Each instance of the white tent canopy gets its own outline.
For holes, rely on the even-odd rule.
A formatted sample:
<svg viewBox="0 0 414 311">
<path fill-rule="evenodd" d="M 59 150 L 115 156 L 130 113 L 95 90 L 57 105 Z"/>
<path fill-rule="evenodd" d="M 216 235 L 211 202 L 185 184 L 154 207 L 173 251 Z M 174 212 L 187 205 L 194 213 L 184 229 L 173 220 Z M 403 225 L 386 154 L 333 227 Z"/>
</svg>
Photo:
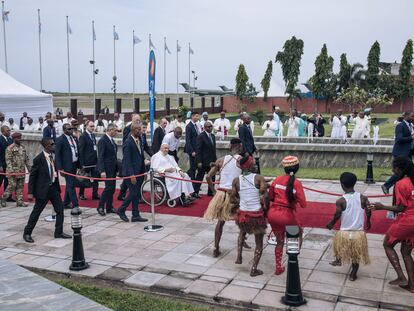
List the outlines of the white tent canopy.
<svg viewBox="0 0 414 311">
<path fill-rule="evenodd" d="M 284 87 L 280 85 L 272 79 L 271 79 L 269 88 L 268 93 L 268 97 L 286 97 L 286 95 L 284 93 Z M 256 96 L 259 97 L 264 97 L 264 92 L 262 91 Z"/>
<path fill-rule="evenodd" d="M 33 118 L 35 124 L 39 116 L 44 116 L 48 111 L 52 112 L 53 106 L 53 100 L 52 95 L 39 92 L 18 81 L 0 69 L 0 112 L 5 113 L 5 119 L 13 118 L 16 124 L 19 124 L 23 112 L 27 112 L 29 117 Z"/>
</svg>

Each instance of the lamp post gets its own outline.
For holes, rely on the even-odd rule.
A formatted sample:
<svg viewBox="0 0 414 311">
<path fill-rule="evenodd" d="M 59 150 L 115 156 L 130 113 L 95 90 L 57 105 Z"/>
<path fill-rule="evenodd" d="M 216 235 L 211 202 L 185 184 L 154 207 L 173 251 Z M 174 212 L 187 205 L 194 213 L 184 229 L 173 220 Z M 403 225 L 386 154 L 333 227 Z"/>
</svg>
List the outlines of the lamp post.
<svg viewBox="0 0 414 311">
<path fill-rule="evenodd" d="M 82 227 L 82 219 L 81 215 L 82 213 L 79 207 L 71 209 L 71 226 L 74 232 L 73 237 L 73 246 L 72 263 L 68 269 L 76 271 L 83 270 L 89 267 L 88 263 L 86 263 L 84 254 L 81 231 Z"/>
<path fill-rule="evenodd" d="M 151 199 L 150 197 L 151 203 L 151 212 L 152 218 L 151 225 L 148 225 L 144 227 L 144 230 L 148 232 L 155 232 L 163 230 L 165 228 L 161 225 L 156 225 L 155 222 L 155 206 L 154 199 L 155 201 L 154 194 L 155 189 L 154 184 L 154 170 L 152 169 L 149 170 L 150 180 L 150 187 Z"/>
<path fill-rule="evenodd" d="M 375 182 L 373 176 L 373 155 L 372 153 L 368 153 L 367 156 L 367 170 L 365 183 L 368 184 L 374 184 Z"/>
<path fill-rule="evenodd" d="M 300 230 L 298 226 L 286 226 L 286 252 L 288 255 L 288 263 L 287 276 L 285 296 L 281 298 L 281 303 L 291 306 L 299 306 L 305 304 L 307 301 L 303 297 L 301 289 L 300 275 L 299 268 L 298 259 L 298 255 L 300 252 Z"/>
</svg>

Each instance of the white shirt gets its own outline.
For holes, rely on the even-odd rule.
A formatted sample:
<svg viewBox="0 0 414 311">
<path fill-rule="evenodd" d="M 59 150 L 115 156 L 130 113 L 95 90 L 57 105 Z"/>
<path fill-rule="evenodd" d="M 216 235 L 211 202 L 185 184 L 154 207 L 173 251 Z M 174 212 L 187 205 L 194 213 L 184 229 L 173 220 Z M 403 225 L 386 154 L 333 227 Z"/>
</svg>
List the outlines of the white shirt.
<svg viewBox="0 0 414 311">
<path fill-rule="evenodd" d="M 41 122 L 37 123 L 36 122 L 35 128 L 36 126 L 36 131 L 43 131 L 44 128 L 47 127 L 47 122 L 39 123 Z"/>
<path fill-rule="evenodd" d="M 33 122 L 31 125 L 27 124 L 24 127 L 24 131 L 33 132 L 37 130 L 37 128 L 35 124 Z"/>
<path fill-rule="evenodd" d="M 112 121 L 109 122 L 112 123 L 116 126 L 118 130 L 122 130 L 124 126 L 124 121 L 120 119 Z"/>
<path fill-rule="evenodd" d="M 220 170 L 220 175 L 219 188 L 230 190 L 232 189 L 232 183 L 235 178 L 241 175 L 242 171 L 237 165 L 237 159 L 241 157 L 240 155 L 236 155 L 234 156 L 230 155 L 226 155 L 223 160 L 223 165 Z"/>
<path fill-rule="evenodd" d="M 57 176 L 57 174 L 55 170 L 54 163 L 50 163 L 50 154 L 45 151 L 43 151 L 43 153 L 48 164 L 47 166 L 48 166 L 49 173 L 50 175 L 53 174 L 53 179 L 52 183 L 53 182 L 56 180 Z M 50 172 L 51 168 L 52 166 L 52 172 Z M 52 157 L 53 159 L 53 154 Z"/>
<path fill-rule="evenodd" d="M 71 124 L 71 121 L 76 120 L 73 118 L 65 118 L 62 120 L 63 124 L 67 124 L 65 123 Z"/>
<path fill-rule="evenodd" d="M 275 137 L 276 121 L 274 120 L 268 120 L 264 122 L 262 128 L 264 131 L 263 136 L 268 137 Z"/>
<path fill-rule="evenodd" d="M 56 133 L 56 137 L 58 137 L 62 135 L 63 133 L 63 122 L 60 120 L 56 121 L 58 122 L 54 122 L 54 125 Z"/>
<path fill-rule="evenodd" d="M 353 193 L 348 193 L 343 195 L 343 197 L 346 201 L 346 209 L 342 212 L 341 219 L 341 225 L 340 230 L 349 231 L 359 230 L 363 230 L 365 214 L 364 215 L 364 210 L 361 206 L 361 195 L 357 191 Z"/>
<path fill-rule="evenodd" d="M 72 161 L 75 162 L 78 160 L 78 150 L 76 144 L 75 138 L 73 137 L 69 137 L 68 135 L 64 134 L 69 143 L 70 147 L 71 147 L 72 155 Z"/>
<path fill-rule="evenodd" d="M 9 127 L 11 131 L 17 131 L 19 130 L 19 126 L 15 123 L 11 124 L 9 124 L 8 127 Z"/>
<path fill-rule="evenodd" d="M 169 151 L 173 151 L 178 150 L 178 148 L 180 140 L 178 139 L 174 136 L 174 132 L 171 132 L 167 134 L 163 137 L 162 143 L 165 143 L 169 145 Z"/>
<path fill-rule="evenodd" d="M 225 118 L 220 118 L 215 120 L 213 125 L 216 132 L 224 132 L 224 128 L 226 128 L 227 131 L 229 131 L 231 126 L 229 119 Z"/>
<path fill-rule="evenodd" d="M 175 122 L 171 121 L 173 122 L 168 122 L 167 120 L 167 126 L 165 128 L 165 132 L 168 133 L 174 130 L 176 125 L 175 126 Z"/>
<path fill-rule="evenodd" d="M 240 189 L 239 193 L 240 199 L 240 210 L 248 212 L 256 212 L 261 210 L 260 198 L 260 194 L 259 190 L 255 185 L 255 178 L 256 174 L 251 173 L 247 175 L 243 175 L 239 176 L 239 183 Z"/>
</svg>

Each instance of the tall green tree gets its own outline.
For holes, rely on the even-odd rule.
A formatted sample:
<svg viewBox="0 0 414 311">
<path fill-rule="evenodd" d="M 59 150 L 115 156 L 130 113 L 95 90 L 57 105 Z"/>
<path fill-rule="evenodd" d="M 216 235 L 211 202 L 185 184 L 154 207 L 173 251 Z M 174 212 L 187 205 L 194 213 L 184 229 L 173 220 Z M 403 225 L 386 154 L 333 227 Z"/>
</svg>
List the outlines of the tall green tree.
<svg viewBox="0 0 414 311">
<path fill-rule="evenodd" d="M 399 70 L 399 97 L 400 99 L 404 99 L 410 96 L 410 81 L 412 64 L 413 56 L 413 42 L 410 38 L 406 44 L 405 48 L 404 48 L 400 67 Z"/>
<path fill-rule="evenodd" d="M 338 76 L 338 92 L 342 92 L 348 88 L 350 83 L 351 73 L 352 66 L 348 63 L 347 58 L 345 53 L 342 53 L 340 57 L 340 68 Z"/>
<path fill-rule="evenodd" d="M 272 61 L 269 61 L 267 67 L 265 74 L 261 82 L 261 86 L 264 92 L 264 101 L 267 101 L 268 93 L 268 91 L 270 87 L 270 83 L 272 75 L 273 65 Z"/>
<path fill-rule="evenodd" d="M 291 108 L 292 108 L 293 100 L 300 96 L 300 91 L 296 88 L 300 71 L 301 60 L 303 53 L 304 44 L 303 40 L 297 39 L 294 35 L 293 37 L 285 42 L 283 47 L 283 51 L 279 51 L 276 56 L 275 61 L 280 63 L 282 70 L 283 77 L 285 84 L 285 94 L 288 94 L 288 101 L 289 99 Z"/>
<path fill-rule="evenodd" d="M 319 98 L 323 98 L 326 102 L 326 103 L 336 95 L 336 77 L 333 72 L 333 67 L 334 59 L 328 55 L 326 44 L 324 44 L 319 55 L 316 58 L 315 63 L 315 74 L 310 78 L 308 82 L 311 87 L 313 95 L 315 99 Z"/>
<path fill-rule="evenodd" d="M 236 97 L 240 100 L 244 100 L 242 99 L 246 96 L 248 89 L 248 82 L 249 78 L 243 64 L 240 64 L 238 70 L 236 77 Z"/>
<path fill-rule="evenodd" d="M 379 75 L 380 50 L 380 44 L 376 40 L 371 47 L 368 56 L 367 60 L 367 64 L 366 79 L 365 78 L 366 85 L 366 89 L 368 92 L 372 92 L 378 87 Z"/>
</svg>

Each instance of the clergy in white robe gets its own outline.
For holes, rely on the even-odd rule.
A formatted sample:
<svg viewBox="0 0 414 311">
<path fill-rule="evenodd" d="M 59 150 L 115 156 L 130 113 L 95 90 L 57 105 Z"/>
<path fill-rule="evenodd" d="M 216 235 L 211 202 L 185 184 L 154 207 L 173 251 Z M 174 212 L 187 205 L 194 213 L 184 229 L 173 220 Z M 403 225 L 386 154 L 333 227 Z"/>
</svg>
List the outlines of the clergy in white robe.
<svg viewBox="0 0 414 311">
<path fill-rule="evenodd" d="M 162 143 L 159 151 L 151 157 L 151 167 L 156 173 L 165 174 L 166 176 L 165 181 L 170 200 L 171 199 L 175 199 L 180 198 L 183 192 L 186 196 L 194 192 L 193 186 L 190 177 L 180 169 L 178 165 L 173 156 L 168 155 L 169 145 L 165 143 Z M 168 176 L 190 180 L 190 182 L 169 178 Z"/>
<path fill-rule="evenodd" d="M 295 116 L 291 116 L 285 123 L 286 126 L 288 127 L 287 132 L 287 137 L 297 137 L 299 136 L 299 132 L 298 134 L 300 120 L 299 118 Z"/>
<path fill-rule="evenodd" d="M 28 122 L 24 127 L 24 131 L 29 132 L 35 132 L 36 130 L 36 126 L 33 122 L 33 119 L 29 118 L 28 117 Z"/>
<path fill-rule="evenodd" d="M 225 118 L 225 113 L 223 112 L 221 112 L 220 116 L 221 117 L 215 120 L 213 125 L 214 129 L 217 134 L 221 139 L 228 135 L 228 131 L 230 130 L 231 125 L 229 119 Z"/>
<path fill-rule="evenodd" d="M 347 130 L 346 126 L 347 118 L 339 113 L 338 114 L 338 115 L 333 116 L 333 117 L 330 121 L 330 123 L 332 127 L 331 138 L 347 139 Z"/>
<path fill-rule="evenodd" d="M 352 134 L 352 138 L 360 138 L 369 137 L 369 129 L 370 131 L 369 125 L 369 121 L 365 116 L 363 112 L 360 112 L 358 117 L 353 119 L 353 123 L 355 124 Z"/>
<path fill-rule="evenodd" d="M 263 124 L 262 129 L 264 130 L 263 135 L 265 137 L 276 137 L 276 131 L 275 133 L 276 127 L 276 122 L 273 118 L 273 116 L 270 116 L 269 120 L 266 120 Z"/>
</svg>

